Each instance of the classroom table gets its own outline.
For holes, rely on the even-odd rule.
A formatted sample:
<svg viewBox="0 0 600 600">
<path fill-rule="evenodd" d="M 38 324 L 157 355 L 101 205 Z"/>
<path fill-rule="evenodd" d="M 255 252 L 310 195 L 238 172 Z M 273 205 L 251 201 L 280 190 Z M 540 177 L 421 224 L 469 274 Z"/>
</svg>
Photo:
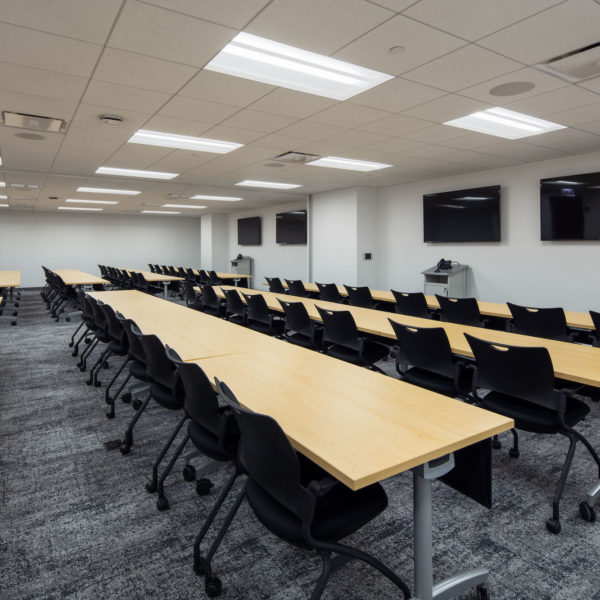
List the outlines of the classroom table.
<svg viewBox="0 0 600 600">
<path fill-rule="evenodd" d="M 481 315 L 496 317 L 506 319 L 513 319 L 510 310 L 506 303 L 502 303 L 483 301 L 477 300 Z M 593 330 L 595 329 L 589 313 L 565 310 L 565 315 L 568 327 L 587 330 Z M 396 303 L 394 296 L 390 290 L 370 290 L 374 300 L 394 304 Z M 427 295 L 425 297 L 428 307 L 439 311 L 440 307 L 439 302 L 435 296 Z M 320 293 L 316 283 L 310 282 L 303 282 L 306 291 L 310 293 Z M 343 285 L 337 285 L 340 295 L 345 296 L 349 295 Z M 282 281 L 284 288 L 288 287 L 286 282 Z"/>
<path fill-rule="evenodd" d="M 331 310 L 350 310 L 358 328 L 362 332 L 395 340 L 395 335 L 388 319 L 416 327 L 440 327 L 445 330 L 453 353 L 461 356 L 472 357 L 472 352 L 463 333 L 468 333 L 476 337 L 495 343 L 509 345 L 546 347 L 550 353 L 556 377 L 582 384 L 600 387 L 600 348 L 496 330 L 425 319 L 399 314 L 300 297 L 257 290 L 249 290 L 245 293 L 262 293 L 270 309 L 282 312 L 278 299 L 301 302 L 305 305 L 312 320 L 322 321 L 315 305 Z M 229 286 L 220 286 L 221 289 L 236 289 Z M 219 286 L 214 286 L 217 291 Z"/>
<path fill-rule="evenodd" d="M 20 286 L 21 275 L 21 271 L 17 270 L 0 270 L 0 288 L 9 288 L 9 293 L 10 299 L 12 302 L 14 288 Z"/>
<path fill-rule="evenodd" d="M 238 286 L 240 281 L 244 279 L 247 280 L 251 279 L 253 277 L 251 275 L 243 274 L 239 274 L 220 272 L 216 272 L 217 277 L 221 280 L 225 281 L 226 280 L 230 280 L 234 281 L 235 285 Z M 198 269 L 193 269 L 193 272 L 197 275 L 201 274 Z M 208 274 L 208 270 L 204 270 L 207 272 Z"/>
<path fill-rule="evenodd" d="M 59 276 L 66 285 L 95 285 L 108 284 L 110 282 L 99 277 L 76 269 L 52 269 L 52 271 Z"/>
<path fill-rule="evenodd" d="M 169 298 L 168 297 L 168 283 L 175 281 L 184 281 L 185 278 L 177 276 L 165 275 L 148 271 L 137 269 L 125 268 L 126 271 L 130 272 L 134 272 L 142 274 L 145 280 L 151 283 L 163 283 L 164 292 L 163 293 L 165 299 Z"/>
</svg>

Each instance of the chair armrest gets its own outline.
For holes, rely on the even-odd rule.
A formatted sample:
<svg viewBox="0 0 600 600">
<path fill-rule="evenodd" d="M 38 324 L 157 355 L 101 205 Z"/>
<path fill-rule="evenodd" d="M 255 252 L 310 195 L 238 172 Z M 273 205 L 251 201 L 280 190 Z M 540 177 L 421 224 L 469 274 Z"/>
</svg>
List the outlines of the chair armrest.
<svg viewBox="0 0 600 600">
<path fill-rule="evenodd" d="M 332 476 L 328 475 L 323 478 L 319 480 L 314 480 L 310 482 L 307 487 L 308 491 L 314 494 L 318 497 L 322 497 L 328 493 L 332 488 L 340 482 Z"/>
</svg>

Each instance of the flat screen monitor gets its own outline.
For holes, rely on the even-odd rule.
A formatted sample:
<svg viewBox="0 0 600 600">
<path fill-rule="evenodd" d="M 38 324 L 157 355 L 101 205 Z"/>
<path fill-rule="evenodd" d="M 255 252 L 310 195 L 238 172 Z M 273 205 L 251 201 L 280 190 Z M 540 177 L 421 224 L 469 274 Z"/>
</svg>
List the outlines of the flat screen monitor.
<svg viewBox="0 0 600 600">
<path fill-rule="evenodd" d="M 307 210 L 295 210 L 288 212 L 276 214 L 276 243 L 281 244 L 307 244 Z"/>
<path fill-rule="evenodd" d="M 541 240 L 600 240 L 600 172 L 568 176 L 564 176 L 540 180 L 540 187 Z"/>
<path fill-rule="evenodd" d="M 244 218 L 238 219 L 238 245 L 261 245 L 261 217 L 252 217 L 248 218 Z"/>
<path fill-rule="evenodd" d="M 500 241 L 500 186 L 492 186 L 431 194 L 423 195 L 424 242 L 495 242 Z"/>
</svg>

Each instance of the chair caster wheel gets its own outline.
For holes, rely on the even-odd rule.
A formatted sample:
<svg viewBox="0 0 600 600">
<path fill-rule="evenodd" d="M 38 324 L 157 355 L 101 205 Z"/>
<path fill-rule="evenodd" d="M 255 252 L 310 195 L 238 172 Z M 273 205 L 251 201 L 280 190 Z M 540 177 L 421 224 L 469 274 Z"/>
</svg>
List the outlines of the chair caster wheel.
<svg viewBox="0 0 600 600">
<path fill-rule="evenodd" d="M 196 560 L 194 560 L 194 564 L 193 566 L 194 572 L 198 575 L 204 575 L 204 566 L 205 562 L 203 557 L 201 556 Z"/>
<path fill-rule="evenodd" d="M 128 403 L 131 402 L 131 393 L 129 392 L 127 392 L 121 395 L 121 399 L 124 403 Z"/>
<path fill-rule="evenodd" d="M 76 357 L 78 355 L 78 351 L 77 350 L 73 350 L 73 353 L 72 351 L 71 356 Z"/>
<path fill-rule="evenodd" d="M 152 480 L 150 480 L 145 484 L 145 488 L 148 493 L 152 493 L 156 492 L 157 488 L 157 487 L 156 483 Z"/>
<path fill-rule="evenodd" d="M 205 592 L 209 598 L 214 598 L 220 595 L 222 590 L 222 585 L 221 580 L 217 577 L 211 577 L 205 581 Z"/>
<path fill-rule="evenodd" d="M 210 491 L 214 484 L 210 480 L 206 478 L 201 478 L 196 483 L 196 493 L 200 496 L 209 495 Z"/>
<path fill-rule="evenodd" d="M 168 509 L 169 509 L 169 503 L 167 498 L 163 496 L 160 496 L 157 500 L 156 506 L 159 511 L 164 511 Z"/>
<path fill-rule="evenodd" d="M 70 323 L 71 319 L 70 317 L 66 317 L 65 319 L 68 323 L 69 321 Z"/>
<path fill-rule="evenodd" d="M 510 448 L 509 451 L 509 456 L 513 458 L 519 458 L 520 454 L 519 450 L 513 449 L 515 448 Z"/>
<path fill-rule="evenodd" d="M 11 321 L 11 326 L 15 326 L 17 325 L 17 321 Z"/>
<path fill-rule="evenodd" d="M 183 477 L 185 481 L 190 482 L 194 481 L 196 478 L 196 472 L 195 468 L 191 465 L 186 465 L 183 470 Z"/>
<path fill-rule="evenodd" d="M 137 399 L 133 401 L 132 404 L 133 409 L 137 411 L 141 406 L 142 404 L 140 400 Z"/>
<path fill-rule="evenodd" d="M 87 338 L 84 340 L 85 344 L 89 344 L 91 343 L 91 339 L 89 338 Z"/>
<path fill-rule="evenodd" d="M 113 419 L 115 418 L 115 414 L 114 410 L 110 410 L 105 413 L 107 418 L 109 419 Z"/>
<path fill-rule="evenodd" d="M 87 381 L 86 379 L 86 385 L 91 386 L 93 382 L 92 381 L 88 379 Z"/>
<path fill-rule="evenodd" d="M 551 518 L 546 521 L 546 527 L 551 533 L 555 534 L 559 534 L 561 530 L 561 525 L 559 520 L 557 519 Z"/>
<path fill-rule="evenodd" d="M 589 505 L 587 502 L 584 501 L 579 504 L 579 512 L 582 519 L 587 522 L 592 522 L 596 521 L 596 511 L 594 507 Z"/>
<path fill-rule="evenodd" d="M 477 600 L 491 600 L 491 596 L 487 587 L 486 587 L 482 585 L 476 587 L 476 596 Z"/>
<path fill-rule="evenodd" d="M 493 439 L 492 442 L 492 447 L 495 449 L 500 449 L 502 446 L 502 444 L 500 440 L 498 439 Z"/>
<path fill-rule="evenodd" d="M 120 446 L 119 447 L 120 452 L 124 455 L 129 454 L 131 448 L 131 444 L 125 442 L 121 442 Z"/>
<path fill-rule="evenodd" d="M 96 387 L 100 387 L 102 385 L 100 381 L 96 380 L 95 382 L 94 380 L 94 386 Z"/>
</svg>

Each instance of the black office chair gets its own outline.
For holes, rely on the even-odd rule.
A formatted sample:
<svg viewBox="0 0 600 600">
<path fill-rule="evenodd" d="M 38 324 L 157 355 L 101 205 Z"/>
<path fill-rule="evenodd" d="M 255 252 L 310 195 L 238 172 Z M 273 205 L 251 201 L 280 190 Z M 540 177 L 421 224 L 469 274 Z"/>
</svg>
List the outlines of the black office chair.
<svg viewBox="0 0 600 600">
<path fill-rule="evenodd" d="M 224 299 L 220 298 L 216 293 L 212 286 L 207 284 L 201 287 L 201 304 L 200 309 L 204 312 L 213 316 L 219 317 L 223 316 L 225 303 Z"/>
<path fill-rule="evenodd" d="M 317 282 L 316 284 L 319 290 L 319 299 L 324 301 L 328 301 L 338 303 L 343 303 L 344 299 L 339 292 L 337 285 L 334 283 L 328 283 L 326 284 Z"/>
<path fill-rule="evenodd" d="M 222 285 L 222 281 L 218 276 L 216 272 L 217 271 L 212 270 L 208 271 L 209 279 L 209 284 L 212 285 Z"/>
<path fill-rule="evenodd" d="M 422 292 L 409 293 L 391 290 L 396 302 L 395 312 L 402 314 L 422 318 L 431 318 L 431 314 L 429 311 L 425 296 Z"/>
<path fill-rule="evenodd" d="M 276 277 L 272 278 L 266 277 L 265 278 L 268 284 L 269 290 L 271 292 L 278 293 L 282 294 L 287 292 L 286 291 L 280 279 L 281 278 Z"/>
<path fill-rule="evenodd" d="M 353 317 L 350 311 L 333 311 L 316 306 L 324 325 L 323 338 L 323 348 L 325 353 L 347 362 L 364 366 L 379 372 L 384 372 L 373 364 L 387 357 L 389 353 L 388 347 L 382 344 L 360 336 Z"/>
<path fill-rule="evenodd" d="M 200 310 L 201 303 L 201 299 L 197 293 L 194 289 L 194 284 L 191 280 L 186 280 L 182 282 L 184 293 L 184 300 L 187 307 L 196 310 Z"/>
<path fill-rule="evenodd" d="M 472 372 L 463 361 L 457 359 L 453 356 L 448 338 L 444 329 L 440 327 L 427 327 L 419 328 L 407 325 L 388 319 L 395 333 L 398 344 L 395 348 L 396 358 L 396 368 L 402 379 L 407 382 L 447 396 L 467 399 L 472 388 Z M 411 366 L 402 371 L 402 364 Z"/>
<path fill-rule="evenodd" d="M 568 342 L 572 342 L 574 337 L 569 333 L 564 310 L 561 308 L 535 308 L 522 306 L 507 302 L 510 311 L 513 319 L 516 333 Z"/>
<path fill-rule="evenodd" d="M 79 346 L 84 339 L 86 344 L 91 342 L 88 336 L 90 332 L 92 332 L 96 329 L 93 310 L 90 302 L 83 291 L 79 290 L 77 293 L 79 298 L 79 305 L 81 309 L 81 316 L 82 322 L 73 334 L 69 343 L 69 347 L 73 347 L 72 356 L 77 356 L 79 352 Z M 83 332 L 76 341 L 75 338 L 82 327 L 84 328 Z"/>
<path fill-rule="evenodd" d="M 285 315 L 283 337 L 288 341 L 294 344 L 315 350 L 320 350 L 322 347 L 322 340 L 323 326 L 311 320 L 306 308 L 302 302 L 291 302 L 277 298 L 282 307 Z"/>
<path fill-rule="evenodd" d="M 441 313 L 441 317 L 443 321 L 461 324 L 461 325 L 484 327 L 488 322 L 481 316 L 477 300 L 474 298 L 451 298 L 435 294 L 440 305 Z"/>
<path fill-rule="evenodd" d="M 305 288 L 304 283 L 300 280 L 294 280 L 284 279 L 288 287 L 288 293 L 295 296 L 302 297 L 307 297 L 308 295 Z"/>
<path fill-rule="evenodd" d="M 358 549 L 343 544 L 339 541 L 356 532 L 386 509 L 388 502 L 384 489 L 378 482 L 353 492 L 307 458 L 295 451 L 278 423 L 271 417 L 242 409 L 237 402 L 231 402 L 241 433 L 238 455 L 240 466 L 249 475 L 246 483 L 229 513 L 204 562 L 205 590 L 211 598 L 221 592 L 221 579 L 212 575 L 212 559 L 215 550 L 245 497 L 259 521 L 276 536 L 298 548 L 318 552 L 322 560 L 322 572 L 311 595 L 312 600 L 321 598 L 331 573 L 337 571 L 350 559 L 358 559 L 374 567 L 401 590 L 405 599 L 410 598 L 410 591 L 402 579 L 376 558 Z"/>
<path fill-rule="evenodd" d="M 250 328 L 265 334 L 275 336 L 281 336 L 283 329 L 283 319 L 278 315 L 276 315 L 269 309 L 263 294 L 248 294 L 242 293 L 246 303 L 247 311 L 247 324 Z"/>
<path fill-rule="evenodd" d="M 246 325 L 246 315 L 247 311 L 246 306 L 237 290 L 233 289 L 224 290 L 226 302 L 226 319 L 231 322 L 241 325 Z"/>
<path fill-rule="evenodd" d="M 600 458 L 584 436 L 572 427 L 584 420 L 590 409 L 584 402 L 569 395 L 568 390 L 556 391 L 553 365 L 547 349 L 542 347 L 525 347 L 502 345 L 490 342 L 465 334 L 476 361 L 473 390 L 475 398 L 481 407 L 514 419 L 516 430 L 549 434 L 561 434 L 569 439 L 569 448 L 554 495 L 552 517 L 546 521 L 546 528 L 554 534 L 560 533 L 559 504 L 578 440 L 585 445 L 598 467 L 598 474 L 600 478 Z M 594 521 L 596 516 L 594 507 L 583 501 L 580 505 L 580 515 L 587 521 Z M 514 444 L 511 455 L 518 458 L 518 434 L 514 431 Z M 484 396 L 478 395 L 477 389 L 491 390 Z"/>
<path fill-rule="evenodd" d="M 110 335 L 108 333 L 108 326 L 104 312 L 100 309 L 99 302 L 90 296 L 87 297 L 93 313 L 94 327 L 93 331 L 94 339 L 85 349 L 81 355 L 77 365 L 82 372 L 86 370 L 88 359 L 100 343 L 107 344 L 111 341 Z M 96 370 L 102 368 L 106 362 L 102 359 L 107 348 L 105 348 L 90 370 L 89 379 L 85 382 L 89 385 L 101 386 L 97 378 Z"/>
<path fill-rule="evenodd" d="M 590 333 L 592 337 L 592 342 L 593 346 L 600 347 L 600 312 L 597 312 L 590 309 L 589 313 L 593 322 L 594 328 Z"/>
<path fill-rule="evenodd" d="M 376 304 L 373 300 L 370 289 L 366 286 L 355 286 L 343 285 L 348 295 L 348 302 L 350 306 L 360 307 L 372 309 L 378 308 Z"/>
<path fill-rule="evenodd" d="M 156 270 L 154 265 L 150 263 L 148 263 L 149 268 L 151 272 L 156 273 Z"/>
</svg>

